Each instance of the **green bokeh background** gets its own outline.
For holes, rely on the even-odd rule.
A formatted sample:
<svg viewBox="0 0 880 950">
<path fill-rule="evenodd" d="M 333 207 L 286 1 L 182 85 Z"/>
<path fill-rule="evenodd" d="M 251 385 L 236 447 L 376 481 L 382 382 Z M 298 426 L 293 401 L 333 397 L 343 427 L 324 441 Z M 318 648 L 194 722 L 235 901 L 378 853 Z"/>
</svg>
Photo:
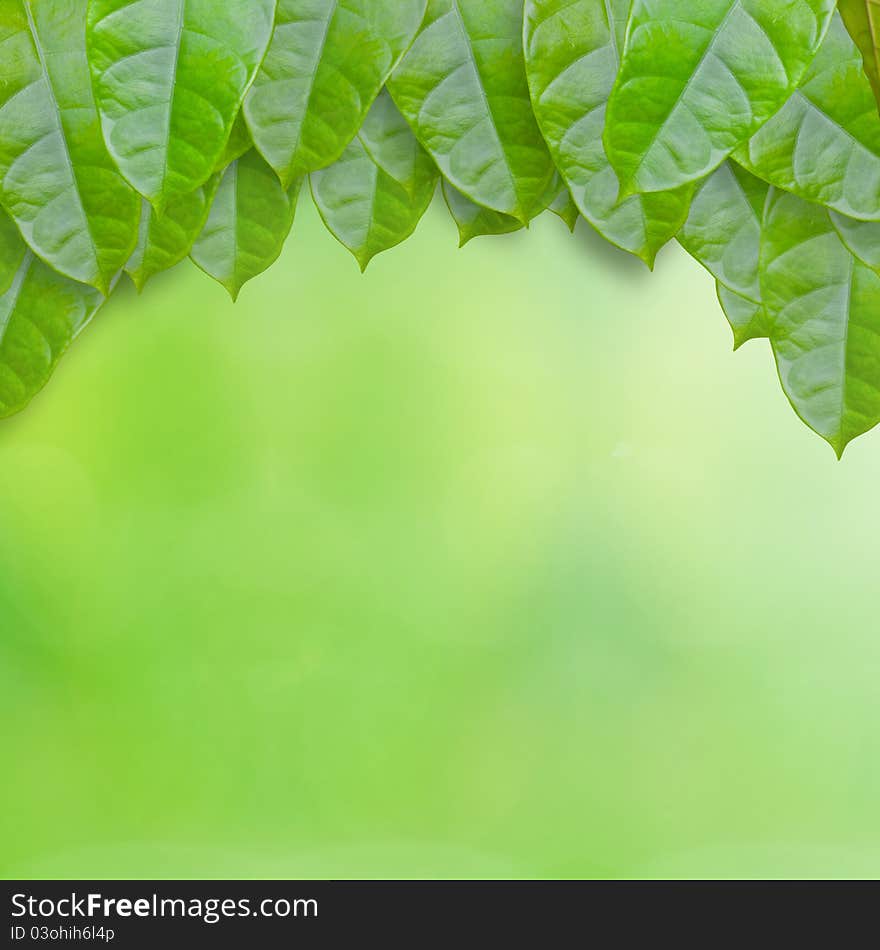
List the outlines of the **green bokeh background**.
<svg viewBox="0 0 880 950">
<path fill-rule="evenodd" d="M 154 282 L 141 298 L 124 288 L 64 361 L 51 385 L 23 415 L 0 425 L 0 874 L 6 877 L 765 876 L 880 875 L 880 628 L 880 436 L 858 441 L 842 463 L 795 418 L 780 391 L 766 345 L 753 342 L 735 357 L 707 275 L 675 248 L 663 253 L 655 276 L 580 229 L 574 239 L 549 215 L 526 233 L 457 248 L 451 221 L 435 206 L 414 239 L 360 273 L 305 200 L 283 259 L 233 305 L 190 264 Z"/>
</svg>

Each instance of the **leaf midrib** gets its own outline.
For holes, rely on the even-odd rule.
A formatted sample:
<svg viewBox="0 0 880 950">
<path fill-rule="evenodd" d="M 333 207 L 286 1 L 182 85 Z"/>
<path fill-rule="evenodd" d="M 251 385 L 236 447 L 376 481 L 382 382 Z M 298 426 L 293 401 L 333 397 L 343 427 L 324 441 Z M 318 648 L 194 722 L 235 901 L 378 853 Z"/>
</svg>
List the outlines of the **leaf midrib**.
<svg viewBox="0 0 880 950">
<path fill-rule="evenodd" d="M 63 148 L 64 155 L 78 206 L 85 224 L 85 231 L 92 253 L 95 275 L 99 282 L 101 291 L 106 294 L 107 289 L 106 281 L 99 264 L 98 250 L 86 211 L 64 126 L 61 110 L 58 104 L 44 51 L 39 36 L 31 8 L 31 0 L 24 0 L 23 5 L 25 9 L 30 34 L 40 63 L 49 97 L 57 123 Z"/>
<path fill-rule="evenodd" d="M 159 196 L 165 196 L 170 172 L 170 154 L 172 123 L 177 83 L 177 75 L 179 68 L 180 52 L 185 23 L 185 8 L 186 0 L 178 0 L 178 20 L 176 40 L 174 44 L 174 51 L 171 74 L 171 92 L 167 105 L 167 121 L 163 159 L 162 183 Z"/>
<path fill-rule="evenodd" d="M 683 101 L 687 93 L 691 87 L 712 51 L 719 36 L 736 9 L 741 5 L 741 0 L 733 0 L 725 16 L 714 30 L 706 47 L 668 113 L 662 122 L 657 123 L 648 143 L 633 173 L 626 184 L 627 186 L 635 181 L 646 162 L 649 154 L 665 129 L 667 124 L 675 111 Z"/>
<path fill-rule="evenodd" d="M 495 118 L 489 98 L 484 87 L 474 48 L 457 0 L 452 0 L 452 8 L 459 24 L 467 49 L 471 64 L 476 75 L 478 89 L 491 124 L 492 129 L 502 156 L 503 163 L 516 204 L 516 210 L 512 215 L 524 223 L 525 215 L 521 197 L 516 183 L 516 179 Z"/>
<path fill-rule="evenodd" d="M 315 67 L 308 79 L 308 93 L 302 119 L 297 128 L 290 164 L 287 170 L 287 178 L 293 178 L 293 171 L 296 167 L 307 119 L 311 111 L 314 92 L 331 28 L 338 10 L 338 0 L 333 0 L 332 7 L 327 18 L 315 60 Z M 289 186 L 291 181 L 285 181 L 285 186 Z"/>
</svg>

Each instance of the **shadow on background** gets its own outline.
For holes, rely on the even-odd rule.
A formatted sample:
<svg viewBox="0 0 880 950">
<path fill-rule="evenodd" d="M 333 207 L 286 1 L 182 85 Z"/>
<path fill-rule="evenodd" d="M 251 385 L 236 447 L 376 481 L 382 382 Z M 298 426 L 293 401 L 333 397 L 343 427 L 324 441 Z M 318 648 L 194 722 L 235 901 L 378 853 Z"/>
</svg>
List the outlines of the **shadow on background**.
<svg viewBox="0 0 880 950">
<path fill-rule="evenodd" d="M 735 355 L 709 278 L 674 247 L 662 255 L 655 276 L 582 230 L 572 239 L 556 219 L 541 220 L 527 233 L 458 250 L 450 221 L 435 207 L 414 240 L 376 262 L 363 278 L 305 201 L 284 257 L 267 276 L 246 288 L 237 307 L 190 265 L 110 304 L 29 411 L 0 427 L 0 715 L 7 779 L 0 794 L 0 870 L 6 876 L 553 876 L 871 874 L 880 871 L 877 596 L 879 437 L 854 445 L 843 464 L 794 417 L 780 391 L 766 346 Z"/>
</svg>

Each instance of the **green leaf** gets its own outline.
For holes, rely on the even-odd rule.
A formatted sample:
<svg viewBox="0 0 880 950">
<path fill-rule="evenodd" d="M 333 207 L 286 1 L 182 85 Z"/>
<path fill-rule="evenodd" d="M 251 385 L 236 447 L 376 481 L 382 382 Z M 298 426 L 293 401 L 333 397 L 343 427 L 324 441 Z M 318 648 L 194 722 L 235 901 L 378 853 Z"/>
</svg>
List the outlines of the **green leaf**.
<svg viewBox="0 0 880 950">
<path fill-rule="evenodd" d="M 716 289 L 719 302 L 733 333 L 735 350 L 750 340 L 766 338 L 768 334 L 766 313 L 762 304 L 742 296 L 720 282 L 716 282 Z"/>
<path fill-rule="evenodd" d="M 556 171 L 532 113 L 523 54 L 522 0 L 430 0 L 424 28 L 389 82 L 390 94 L 449 183 L 478 205 L 515 218 L 524 224 L 547 207 L 543 197 Z"/>
<path fill-rule="evenodd" d="M 463 247 L 476 237 L 510 234 L 524 229 L 525 225 L 518 219 L 478 205 L 460 192 L 444 178 L 441 183 L 444 200 L 459 231 L 459 246 Z"/>
<path fill-rule="evenodd" d="M 33 250 L 59 272 L 106 292 L 115 274 L 122 268 L 136 241 L 139 209 L 138 199 L 116 170 L 104 144 L 92 95 L 85 49 L 86 0 L 3 0 L 0 7 L 0 200 Z"/>
<path fill-rule="evenodd" d="M 418 142 L 388 95 L 384 91 L 368 115 L 360 132 L 334 165 L 311 174 L 312 193 L 320 214 L 331 233 L 353 253 L 363 271 L 376 255 L 401 243 L 412 235 L 432 200 L 438 177 L 436 166 Z"/>
<path fill-rule="evenodd" d="M 242 110 L 238 113 L 222 155 L 214 167 L 215 174 L 225 171 L 228 166 L 251 149 L 254 145 Z"/>
<path fill-rule="evenodd" d="M 208 183 L 191 193 L 172 200 L 161 215 L 144 199 L 138 243 L 125 268 L 140 292 L 148 280 L 157 274 L 171 268 L 188 256 L 196 239 L 204 228 L 221 176 L 216 174 Z"/>
<path fill-rule="evenodd" d="M 861 221 L 846 217 L 831 210 L 830 217 L 832 224 L 843 242 L 852 253 L 873 269 L 880 272 L 880 222 Z"/>
<path fill-rule="evenodd" d="M 225 0 L 221 3 L 208 0 L 90 0 L 88 14 L 88 52 L 105 138 L 112 155 L 126 179 L 161 212 L 173 198 L 189 193 L 207 182 L 223 154 L 242 102 L 262 61 L 272 34 L 275 0 Z"/>
<path fill-rule="evenodd" d="M 768 316 L 771 340 L 784 390 L 801 418 L 831 445 L 840 457 L 850 441 L 880 423 L 880 276 L 843 244 L 825 208 L 780 191 L 770 195 L 765 214 L 761 261 L 762 296 Z"/>
<path fill-rule="evenodd" d="M 0 418 L 22 410 L 45 384 L 61 356 L 98 310 L 105 299 L 96 289 L 69 279 L 56 272 L 37 257 L 21 243 L 16 255 L 18 262 L 13 278 L 0 298 Z M 0 212 L 0 234 L 6 231 L 5 215 Z"/>
<path fill-rule="evenodd" d="M 548 209 L 563 221 L 573 234 L 580 216 L 580 212 L 568 188 L 564 182 L 560 181 L 559 187 L 556 192 L 556 196 L 550 205 Z"/>
<path fill-rule="evenodd" d="M 642 258 L 651 267 L 658 251 L 676 234 L 687 216 L 691 187 L 644 196 L 633 196 L 620 203 L 618 178 L 607 157 L 602 138 L 606 116 L 606 104 L 616 78 L 630 0 L 526 0 L 525 39 L 527 71 L 535 113 L 554 160 L 563 177 L 580 212 L 610 242 Z"/>
<path fill-rule="evenodd" d="M 862 54 L 865 72 L 871 83 L 876 99 L 880 104 L 880 3 L 876 0 L 838 0 L 838 8 L 847 28 Z"/>
<path fill-rule="evenodd" d="M 25 256 L 27 249 L 15 224 L 7 214 L 0 210 L 0 295 L 8 290 Z"/>
<path fill-rule="evenodd" d="M 293 223 L 300 183 L 296 182 L 288 189 L 283 188 L 274 172 L 256 150 L 252 150 L 228 167 L 218 188 L 206 225 L 193 246 L 191 257 L 200 268 L 226 288 L 235 301 L 246 282 L 263 273 L 279 256 Z"/>
<path fill-rule="evenodd" d="M 611 161 L 621 180 L 623 193 L 666 191 L 707 176 L 778 110 L 793 92 L 818 50 L 836 4 L 831 0 L 633 0 L 620 71 L 608 104 L 605 144 Z"/>
<path fill-rule="evenodd" d="M 748 339 L 767 335 L 760 298 L 759 261 L 763 215 L 769 186 L 732 162 L 726 162 L 701 184 L 694 196 L 689 216 L 678 237 L 682 246 L 714 276 L 719 284 L 719 298 L 733 330 L 737 348 Z"/>
<path fill-rule="evenodd" d="M 279 0 L 273 40 L 262 67 L 245 102 L 245 113 L 254 143 L 285 184 L 335 162 L 356 135 L 368 111 L 391 72 L 416 35 L 426 11 L 425 0 Z"/>
<path fill-rule="evenodd" d="M 869 84 L 863 72 L 861 58 L 839 17 L 835 17 L 820 50 L 802 85 L 774 118 L 735 153 L 736 160 L 773 185 L 827 205 L 844 214 L 859 218 L 880 218 L 880 115 Z"/>
</svg>

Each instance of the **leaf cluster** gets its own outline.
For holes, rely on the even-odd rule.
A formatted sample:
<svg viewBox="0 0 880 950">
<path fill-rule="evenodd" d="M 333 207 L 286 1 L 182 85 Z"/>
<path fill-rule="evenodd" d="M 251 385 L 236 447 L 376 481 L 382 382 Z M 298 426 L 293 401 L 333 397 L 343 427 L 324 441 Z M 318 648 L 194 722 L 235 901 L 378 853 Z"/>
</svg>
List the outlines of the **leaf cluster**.
<svg viewBox="0 0 880 950">
<path fill-rule="evenodd" d="M 464 244 L 477 236 L 511 233 L 549 210 L 573 228 L 582 217 L 608 241 L 653 267 L 658 251 L 675 239 L 713 275 L 737 346 L 754 338 L 769 339 L 785 393 L 802 419 L 841 454 L 850 441 L 880 422 L 880 112 L 880 6 L 873 0 L 548 0 L 0 0 L 0 416 L 19 411 L 45 383 L 57 361 L 126 274 L 141 290 L 151 278 L 188 257 L 234 296 L 276 260 L 293 225 L 298 196 L 307 186 L 326 226 L 365 269 L 372 258 L 412 236 L 439 187 Z"/>
</svg>

